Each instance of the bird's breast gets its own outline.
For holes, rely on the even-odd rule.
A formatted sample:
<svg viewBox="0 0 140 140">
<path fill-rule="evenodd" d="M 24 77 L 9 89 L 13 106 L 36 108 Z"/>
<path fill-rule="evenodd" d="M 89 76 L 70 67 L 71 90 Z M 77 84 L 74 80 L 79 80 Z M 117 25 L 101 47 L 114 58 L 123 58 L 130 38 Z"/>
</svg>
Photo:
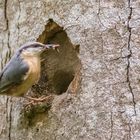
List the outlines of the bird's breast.
<svg viewBox="0 0 140 140">
<path fill-rule="evenodd" d="M 36 57 L 32 57 L 32 58 L 23 59 L 26 61 L 29 66 L 29 71 L 27 72 L 25 77 L 24 78 L 26 79 L 23 79 L 27 82 L 29 82 L 33 84 L 39 80 L 40 74 L 40 59 Z"/>
</svg>

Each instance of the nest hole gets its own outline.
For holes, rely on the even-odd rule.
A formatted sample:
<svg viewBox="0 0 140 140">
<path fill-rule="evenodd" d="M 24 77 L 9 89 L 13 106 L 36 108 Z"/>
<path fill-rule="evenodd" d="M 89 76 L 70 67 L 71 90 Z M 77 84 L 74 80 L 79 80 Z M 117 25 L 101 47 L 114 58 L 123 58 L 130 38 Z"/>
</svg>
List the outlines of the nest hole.
<svg viewBox="0 0 140 140">
<path fill-rule="evenodd" d="M 75 76 L 75 75 L 78 71 L 81 64 L 79 59 L 77 55 L 79 51 L 79 45 L 73 45 L 70 40 L 63 28 L 61 27 L 51 19 L 50 19 L 45 27 L 45 29 L 42 34 L 38 37 L 37 41 L 46 44 L 60 44 L 59 53 L 53 50 L 50 50 L 41 55 L 44 60 L 42 61 L 41 68 L 41 77 L 38 83 L 39 84 L 34 85 L 32 89 L 36 93 L 43 95 L 44 94 L 55 94 L 59 95 L 67 91 L 68 88 L 70 84 L 73 80 Z"/>
<path fill-rule="evenodd" d="M 77 55 L 78 55 L 79 49 L 79 45 L 73 45 L 70 40 L 63 28 L 61 27 L 51 19 L 50 19 L 47 24 L 46 23 L 45 29 L 42 33 L 38 38 L 37 41 L 46 44 L 60 44 L 59 53 L 53 50 L 49 50 L 43 54 L 42 55 L 43 60 L 41 64 L 41 75 L 40 79 L 38 83 L 32 87 L 30 94 L 36 97 L 38 97 L 44 95 L 48 95 L 53 94 L 60 95 L 65 92 L 69 89 L 71 89 L 72 93 L 74 90 L 74 92 L 78 89 L 80 73 L 81 64 L 79 59 Z M 22 115 L 20 126 L 27 128 L 36 125 L 36 123 L 45 120 L 49 121 L 46 116 L 47 116 L 48 111 L 51 107 L 52 100 L 49 101 L 51 102 L 43 102 L 43 103 L 32 106 L 30 108 L 23 110 Z"/>
</svg>

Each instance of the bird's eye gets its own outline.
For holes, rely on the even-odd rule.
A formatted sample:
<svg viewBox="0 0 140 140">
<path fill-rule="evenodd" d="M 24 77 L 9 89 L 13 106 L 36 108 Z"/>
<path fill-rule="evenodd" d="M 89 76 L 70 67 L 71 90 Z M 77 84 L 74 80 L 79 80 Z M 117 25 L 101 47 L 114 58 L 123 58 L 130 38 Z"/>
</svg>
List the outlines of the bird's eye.
<svg viewBox="0 0 140 140">
<path fill-rule="evenodd" d="M 33 47 L 33 48 L 37 48 L 41 49 L 42 47 L 43 46 L 36 45 L 34 46 Z"/>
<path fill-rule="evenodd" d="M 38 48 L 36 47 L 40 47 L 40 46 L 36 45 L 32 47 Z"/>
</svg>

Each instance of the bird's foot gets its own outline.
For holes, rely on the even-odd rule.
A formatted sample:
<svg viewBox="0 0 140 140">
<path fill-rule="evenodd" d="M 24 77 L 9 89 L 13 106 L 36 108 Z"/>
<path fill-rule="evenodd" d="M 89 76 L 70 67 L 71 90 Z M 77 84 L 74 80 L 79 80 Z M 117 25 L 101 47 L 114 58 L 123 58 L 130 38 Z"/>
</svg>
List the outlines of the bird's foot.
<svg viewBox="0 0 140 140">
<path fill-rule="evenodd" d="M 25 96 L 25 98 L 29 100 L 29 102 L 25 104 L 26 109 L 27 108 L 33 105 L 34 105 L 45 102 L 45 103 L 49 103 L 49 101 L 53 99 L 53 96 L 51 95 L 47 96 L 42 96 L 38 98 L 31 97 L 29 96 Z"/>
</svg>

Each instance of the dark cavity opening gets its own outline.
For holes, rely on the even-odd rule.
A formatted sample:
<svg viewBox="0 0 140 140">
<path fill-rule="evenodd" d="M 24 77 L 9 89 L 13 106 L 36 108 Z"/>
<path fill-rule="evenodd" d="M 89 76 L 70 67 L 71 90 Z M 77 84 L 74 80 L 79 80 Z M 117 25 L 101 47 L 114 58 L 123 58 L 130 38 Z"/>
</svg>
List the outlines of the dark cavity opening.
<svg viewBox="0 0 140 140">
<path fill-rule="evenodd" d="M 80 63 L 80 61 L 77 55 L 79 51 L 79 45 L 73 45 L 70 40 L 63 28 L 61 27 L 51 19 L 50 19 L 46 26 L 45 25 L 45 29 L 42 34 L 38 37 L 37 41 L 46 44 L 52 43 L 56 44 L 60 44 L 59 53 L 53 50 L 50 50 L 42 55 L 42 57 L 45 59 L 42 61 L 41 72 L 41 77 L 39 81 L 32 89 L 36 93 L 48 95 L 53 93 L 54 94 L 58 94 L 58 95 L 63 93 L 66 92 L 70 84 L 73 80 L 75 76 L 75 75 L 79 69 Z"/>
</svg>

